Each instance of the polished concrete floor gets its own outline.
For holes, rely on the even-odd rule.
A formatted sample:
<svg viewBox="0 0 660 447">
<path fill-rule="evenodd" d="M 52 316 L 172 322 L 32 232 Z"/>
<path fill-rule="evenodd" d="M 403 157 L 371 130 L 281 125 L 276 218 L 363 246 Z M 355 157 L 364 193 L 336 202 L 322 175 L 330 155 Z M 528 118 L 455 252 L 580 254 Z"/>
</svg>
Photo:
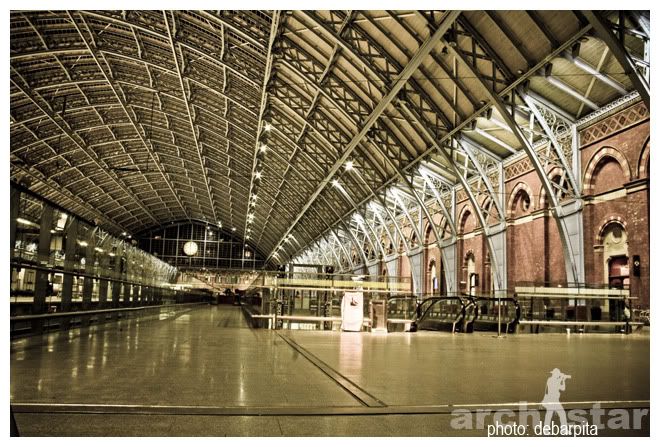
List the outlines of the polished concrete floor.
<svg viewBox="0 0 660 447">
<path fill-rule="evenodd" d="M 649 407 L 649 334 L 603 335 L 518 334 L 499 338 L 486 334 L 452 334 L 432 332 L 386 334 L 253 330 L 247 327 L 239 307 L 211 306 L 176 315 L 163 315 L 161 319 L 123 321 L 99 327 L 11 341 L 11 399 L 20 435 L 74 436 L 78 435 L 255 436 L 438 436 L 487 435 L 485 427 L 455 430 L 455 410 L 516 409 L 519 401 L 539 410 L 549 373 L 554 367 L 572 376 L 560 398 L 566 409 L 590 409 L 596 401 L 608 408 L 632 409 Z M 600 434 L 635 435 L 648 434 L 648 417 L 639 431 L 601 429 Z"/>
</svg>

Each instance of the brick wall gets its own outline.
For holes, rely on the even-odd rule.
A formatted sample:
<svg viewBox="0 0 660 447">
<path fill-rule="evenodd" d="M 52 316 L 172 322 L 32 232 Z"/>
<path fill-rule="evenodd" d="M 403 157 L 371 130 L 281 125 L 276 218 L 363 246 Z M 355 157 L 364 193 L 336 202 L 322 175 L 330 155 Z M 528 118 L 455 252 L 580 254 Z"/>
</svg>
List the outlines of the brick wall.
<svg viewBox="0 0 660 447">
<path fill-rule="evenodd" d="M 632 255 L 639 255 L 641 259 L 641 277 L 630 276 L 631 295 L 640 297 L 638 304 L 642 307 L 649 307 L 649 246 L 648 197 L 647 186 L 650 126 L 648 112 L 643 103 L 639 102 L 580 131 L 580 155 L 585 203 L 583 217 L 586 282 L 602 284 L 606 281 L 603 256 L 598 237 L 604 223 L 613 218 L 624 222 L 628 237 L 628 254 L 632 263 Z M 544 203 L 542 185 L 527 158 L 505 168 L 505 189 L 507 208 L 507 276 L 510 290 L 519 282 L 543 283 L 554 286 L 566 282 L 566 268 L 561 240 L 556 222 Z M 465 260 L 468 253 L 473 253 L 480 280 L 479 290 L 483 293 L 490 292 L 490 269 L 487 262 L 487 248 L 477 220 L 463 192 L 458 191 L 455 221 L 459 235 L 456 256 L 459 289 L 466 292 L 467 274 Z M 430 259 L 435 259 L 440 276 L 440 249 L 427 247 L 424 261 L 425 277 L 424 293 L 430 293 L 430 282 L 428 270 Z M 530 195 L 530 207 L 526 211 L 512 199 L 522 188 Z M 409 274 L 408 260 L 401 259 L 402 272 Z M 470 211 L 468 219 L 464 219 L 466 204 Z"/>
<path fill-rule="evenodd" d="M 585 264 L 588 281 L 601 283 L 607 280 L 602 248 L 599 241 L 600 232 L 609 221 L 620 221 L 628 236 L 628 253 L 631 273 L 630 282 L 631 295 L 639 297 L 637 304 L 641 307 L 650 307 L 649 286 L 649 240 L 647 163 L 647 146 L 650 133 L 650 125 L 647 111 L 643 104 L 639 103 L 581 131 L 581 140 L 588 142 L 581 149 L 581 160 L 583 168 L 585 200 L 584 222 L 585 236 Z M 632 274 L 632 255 L 639 255 L 641 262 L 641 274 L 638 278 Z"/>
</svg>

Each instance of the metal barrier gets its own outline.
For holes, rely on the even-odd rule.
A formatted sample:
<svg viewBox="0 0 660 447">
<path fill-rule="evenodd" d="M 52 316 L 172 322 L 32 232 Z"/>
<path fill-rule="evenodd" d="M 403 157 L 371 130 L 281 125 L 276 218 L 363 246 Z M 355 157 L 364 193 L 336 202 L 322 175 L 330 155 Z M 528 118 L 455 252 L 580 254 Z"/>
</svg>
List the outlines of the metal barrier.
<svg viewBox="0 0 660 447">
<path fill-rule="evenodd" d="M 103 324 L 110 321 L 156 314 L 162 314 L 163 310 L 176 309 L 198 305 L 209 304 L 205 302 L 195 303 L 167 304 L 160 305 L 135 307 L 102 309 L 71 312 L 59 312 L 43 314 L 14 316 L 10 318 L 10 332 L 12 337 L 17 337 L 38 334 L 58 330 L 67 330 L 79 327 L 89 326 L 93 324 Z"/>
<path fill-rule="evenodd" d="M 475 305 L 476 316 L 472 325 L 472 330 L 477 331 L 494 331 L 508 333 L 514 333 L 520 320 L 521 312 L 520 305 L 516 299 L 509 297 L 498 298 L 492 297 L 482 297 L 472 296 L 471 298 Z"/>
<path fill-rule="evenodd" d="M 341 316 L 326 316 L 304 315 L 297 314 L 290 315 L 274 313 L 261 314 L 258 309 L 246 302 L 242 302 L 242 311 L 249 325 L 254 328 L 283 329 L 292 329 L 292 322 L 314 325 L 314 329 L 323 330 L 336 328 L 340 324 L 342 320 Z M 410 312 L 401 315 L 397 314 L 393 319 L 389 314 L 387 320 L 389 326 L 392 324 L 402 324 L 407 326 L 407 331 L 415 320 L 417 302 L 415 297 L 405 297 L 409 299 L 411 308 Z M 363 320 L 363 327 L 371 327 L 371 319 L 366 316 Z M 406 318 L 396 318 L 396 316 L 408 317 Z M 271 311 L 274 307 L 275 306 L 271 306 Z"/>
<path fill-rule="evenodd" d="M 597 289 L 586 294 L 563 294 L 551 293 L 555 289 L 547 289 L 547 293 L 524 293 L 518 299 L 521 309 L 520 327 L 529 327 L 531 332 L 538 333 L 543 328 L 565 330 L 569 331 L 573 329 L 578 332 L 584 332 L 588 329 L 593 330 L 623 332 L 629 333 L 635 328 L 640 328 L 646 324 L 642 321 L 636 321 L 635 316 L 631 312 L 627 318 L 625 314 L 626 300 L 635 300 L 636 298 L 627 296 L 627 290 L 607 289 Z"/>
</svg>

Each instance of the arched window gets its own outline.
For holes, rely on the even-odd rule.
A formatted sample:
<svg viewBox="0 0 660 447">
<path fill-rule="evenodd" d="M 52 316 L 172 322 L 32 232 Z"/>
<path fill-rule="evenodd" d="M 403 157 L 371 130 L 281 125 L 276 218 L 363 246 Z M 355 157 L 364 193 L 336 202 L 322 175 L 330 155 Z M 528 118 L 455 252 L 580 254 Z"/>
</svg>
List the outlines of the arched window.
<svg viewBox="0 0 660 447">
<path fill-rule="evenodd" d="M 431 293 L 435 295 L 438 294 L 439 288 L 439 283 L 436 265 L 435 260 L 431 260 L 429 267 L 430 290 Z"/>
<path fill-rule="evenodd" d="M 465 259 L 466 275 L 467 293 L 471 295 L 475 295 L 477 291 L 478 283 L 478 276 L 476 272 L 476 264 L 474 254 L 471 252 L 467 254 Z"/>
<path fill-rule="evenodd" d="M 599 194 L 622 187 L 626 180 L 624 174 L 623 170 L 619 162 L 614 157 L 608 156 L 604 156 L 597 164 L 592 177 L 592 194 Z"/>
<path fill-rule="evenodd" d="M 603 244 L 605 280 L 610 287 L 623 288 L 627 288 L 629 284 L 628 250 L 627 233 L 623 226 L 618 222 L 611 222 L 603 228 L 601 237 Z"/>
</svg>

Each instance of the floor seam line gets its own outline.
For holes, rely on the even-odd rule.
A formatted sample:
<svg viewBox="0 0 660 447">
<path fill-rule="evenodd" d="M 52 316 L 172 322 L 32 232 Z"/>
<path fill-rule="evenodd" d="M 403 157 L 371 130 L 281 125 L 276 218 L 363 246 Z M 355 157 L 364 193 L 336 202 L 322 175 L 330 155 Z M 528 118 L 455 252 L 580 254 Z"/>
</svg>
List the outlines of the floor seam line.
<svg viewBox="0 0 660 447">
<path fill-rule="evenodd" d="M 298 352 L 317 368 L 340 386 L 365 406 L 377 408 L 387 407 L 386 403 L 371 394 L 340 373 L 306 349 L 288 337 L 276 332 L 276 335 L 282 339 L 293 349 Z M 371 405 L 364 399 L 352 391 L 333 375 L 333 374 L 340 377 L 344 381 L 348 382 L 353 387 L 357 389 L 360 393 L 377 402 L 377 405 Z M 325 369 L 329 370 L 332 374 L 325 370 Z"/>
</svg>

